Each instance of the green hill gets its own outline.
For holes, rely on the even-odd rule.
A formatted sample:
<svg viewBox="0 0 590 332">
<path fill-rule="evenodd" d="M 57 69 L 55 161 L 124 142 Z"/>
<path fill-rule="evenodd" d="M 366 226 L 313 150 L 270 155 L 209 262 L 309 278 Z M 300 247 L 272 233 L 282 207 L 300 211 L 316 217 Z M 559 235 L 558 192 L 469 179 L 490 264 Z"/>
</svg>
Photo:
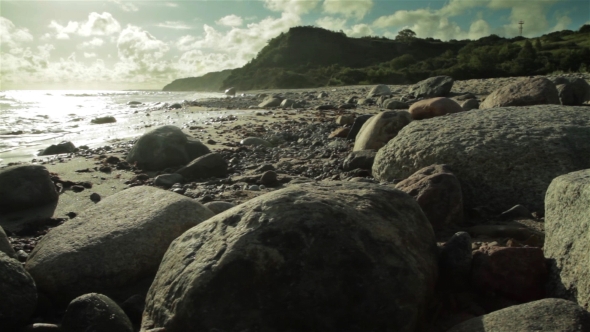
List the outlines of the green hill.
<svg viewBox="0 0 590 332">
<path fill-rule="evenodd" d="M 522 37 L 508 39 L 493 35 L 474 40 L 452 40 L 445 42 L 431 38 L 422 39 L 406 35 L 393 40 L 382 37 L 351 38 L 342 33 L 314 27 L 296 27 L 270 40 L 254 59 L 241 68 L 222 72 L 227 74 L 219 86 L 218 91 L 232 86 L 240 90 L 279 88 L 296 88 L 361 84 L 407 84 L 438 75 L 449 75 L 456 79 L 465 79 L 548 74 L 555 71 L 590 71 L 590 25 L 584 25 L 578 31 L 564 30 L 529 39 Z M 208 74 L 202 77 L 182 80 L 214 81 Z M 179 84 L 176 80 L 168 86 L 175 85 L 190 86 Z M 217 84 L 220 76 L 215 76 Z"/>
<path fill-rule="evenodd" d="M 214 72 L 208 73 L 203 76 L 199 77 L 193 77 L 178 79 L 167 85 L 163 89 L 163 91 L 207 91 L 216 92 L 221 91 L 224 80 L 230 75 L 232 70 L 228 69 L 220 72 Z"/>
</svg>

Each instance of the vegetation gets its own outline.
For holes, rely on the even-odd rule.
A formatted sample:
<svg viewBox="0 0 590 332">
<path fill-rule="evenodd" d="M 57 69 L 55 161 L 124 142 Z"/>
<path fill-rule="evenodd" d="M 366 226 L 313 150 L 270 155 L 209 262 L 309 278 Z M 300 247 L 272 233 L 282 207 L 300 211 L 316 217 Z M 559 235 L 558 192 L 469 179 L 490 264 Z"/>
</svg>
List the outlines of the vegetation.
<svg viewBox="0 0 590 332">
<path fill-rule="evenodd" d="M 216 92 L 222 89 L 223 81 L 230 75 L 232 70 L 228 69 L 220 72 L 214 72 L 208 73 L 203 76 L 199 77 L 193 77 L 178 79 L 167 85 L 163 89 L 163 91 L 209 91 Z"/>
<path fill-rule="evenodd" d="M 493 35 L 474 40 L 453 40 L 446 42 L 431 38 L 417 38 L 414 32 L 408 29 L 402 30 L 394 40 L 381 37 L 348 38 L 343 32 L 334 32 L 314 27 L 295 27 L 273 39 L 259 53 L 257 57 L 241 68 L 233 69 L 223 81 L 218 90 L 234 86 L 239 90 L 278 88 L 294 88 L 362 84 L 409 84 L 433 76 L 448 75 L 456 79 L 466 79 L 534 75 L 543 75 L 557 71 L 590 71 L 590 25 L 584 25 L 576 32 L 569 30 L 555 32 L 531 39 L 520 37 L 509 39 Z M 205 82 L 206 75 L 198 79 Z"/>
</svg>

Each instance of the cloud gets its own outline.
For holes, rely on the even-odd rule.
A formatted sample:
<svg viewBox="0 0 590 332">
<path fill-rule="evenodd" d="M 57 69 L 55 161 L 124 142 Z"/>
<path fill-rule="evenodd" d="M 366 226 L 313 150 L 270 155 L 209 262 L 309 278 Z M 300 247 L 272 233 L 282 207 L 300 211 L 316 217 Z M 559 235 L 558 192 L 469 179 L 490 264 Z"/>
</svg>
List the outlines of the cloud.
<svg viewBox="0 0 590 332">
<path fill-rule="evenodd" d="M 325 0 L 323 4 L 323 9 L 325 13 L 332 14 L 340 14 L 346 17 L 354 17 L 357 19 L 361 19 L 368 13 L 369 13 L 373 6 L 373 0 L 356 0 L 352 1 L 332 0 Z"/>
<path fill-rule="evenodd" d="M 343 31 L 347 36 L 352 37 L 360 37 L 372 35 L 374 34 L 374 32 L 370 25 L 364 24 L 358 24 L 348 28 L 346 19 L 327 16 L 321 18 L 316 21 L 316 25 L 320 27 L 334 31 Z"/>
<path fill-rule="evenodd" d="M 165 6 L 173 8 L 177 8 L 178 6 L 178 4 L 177 3 L 167 2 L 163 4 L 165 5 Z"/>
<path fill-rule="evenodd" d="M 157 24 L 156 26 L 163 28 L 173 29 L 178 30 L 187 30 L 194 29 L 190 26 L 185 24 L 185 23 L 178 21 L 165 21 L 165 22 Z"/>
<path fill-rule="evenodd" d="M 308 13 L 317 7 L 321 0 L 264 0 L 265 4 L 265 7 L 273 11 L 289 13 L 299 15 Z"/>
<path fill-rule="evenodd" d="M 97 56 L 96 53 L 90 53 L 84 52 L 83 54 L 85 58 L 95 58 Z"/>
<path fill-rule="evenodd" d="M 84 42 L 78 46 L 80 47 L 78 48 L 87 49 L 91 49 L 100 47 L 104 44 L 104 40 L 100 38 L 96 37 L 92 39 L 92 40 Z"/>
<path fill-rule="evenodd" d="M 232 14 L 232 15 L 225 16 L 215 22 L 216 24 L 221 25 L 233 27 L 241 26 L 243 24 L 243 20 L 241 17 Z"/>
<path fill-rule="evenodd" d="M 18 28 L 14 25 L 12 21 L 1 16 L 0 17 L 0 43 L 8 49 L 21 45 L 19 44 L 33 41 L 33 37 L 28 29 Z"/>
<path fill-rule="evenodd" d="M 139 9 L 136 5 L 131 2 L 124 2 L 120 0 L 110 0 L 108 1 L 117 4 L 123 11 L 130 12 L 137 12 Z"/>
<path fill-rule="evenodd" d="M 116 34 L 122 29 L 119 23 L 109 12 L 104 12 L 100 14 L 93 12 L 88 15 L 88 20 L 81 22 L 69 21 L 68 24 L 64 26 L 53 20 L 50 23 L 48 27 L 55 31 L 54 37 L 57 39 L 70 39 L 70 34 L 76 34 L 82 36 L 107 36 Z"/>
<path fill-rule="evenodd" d="M 169 49 L 168 45 L 164 42 L 157 39 L 148 32 L 139 27 L 128 24 L 127 28 L 122 31 L 117 41 L 117 46 L 119 57 L 124 60 L 128 60 L 136 62 L 145 62 L 154 61 L 160 59 Z"/>
</svg>

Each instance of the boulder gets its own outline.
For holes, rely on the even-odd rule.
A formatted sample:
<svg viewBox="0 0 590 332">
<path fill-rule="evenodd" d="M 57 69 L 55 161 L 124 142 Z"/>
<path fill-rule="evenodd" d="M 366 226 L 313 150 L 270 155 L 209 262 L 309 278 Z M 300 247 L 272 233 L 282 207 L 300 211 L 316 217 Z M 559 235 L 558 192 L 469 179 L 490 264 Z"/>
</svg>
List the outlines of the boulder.
<svg viewBox="0 0 590 332">
<path fill-rule="evenodd" d="M 2 227 L 0 225 L 0 252 L 2 252 L 12 258 L 16 258 L 16 254 L 12 246 L 9 241 L 7 236 Z"/>
<path fill-rule="evenodd" d="M 232 87 L 229 88 L 224 91 L 225 95 L 230 96 L 235 96 L 236 94 L 236 88 Z"/>
<path fill-rule="evenodd" d="M 576 302 L 587 310 L 590 309 L 590 263 L 588 256 L 590 249 L 590 243 L 588 239 L 590 235 L 589 223 L 590 207 L 588 203 L 590 199 L 590 170 L 586 169 L 557 177 L 550 184 L 545 199 L 545 239 L 544 252 L 549 261 L 550 274 L 548 291 L 551 296 L 569 299 Z"/>
<path fill-rule="evenodd" d="M 461 102 L 460 105 L 463 110 L 464 111 L 468 111 L 476 109 L 479 109 L 480 104 L 478 100 L 476 99 L 468 99 Z"/>
<path fill-rule="evenodd" d="M 449 165 L 461 183 L 465 209 L 485 207 L 491 213 L 498 214 L 517 204 L 522 204 L 532 211 L 542 211 L 546 189 L 555 177 L 577 170 L 590 168 L 590 159 L 582 157 L 590 154 L 590 114 L 586 107 L 547 105 L 528 107 L 511 107 L 463 112 L 452 116 L 438 117 L 421 121 L 414 121 L 402 129 L 398 135 L 377 152 L 372 173 L 380 182 L 406 178 L 421 168 L 437 163 Z"/>
<path fill-rule="evenodd" d="M 382 107 L 386 109 L 392 110 L 401 109 L 409 109 L 410 107 L 407 103 L 397 100 L 391 99 L 387 99 L 382 103 Z"/>
<path fill-rule="evenodd" d="M 350 131 L 347 137 L 348 140 L 355 140 L 357 135 L 364 124 L 370 117 L 371 119 L 371 115 L 360 115 L 355 118 L 350 130 Z"/>
<path fill-rule="evenodd" d="M 241 145 L 248 146 L 257 146 L 272 147 L 271 143 L 261 138 L 255 137 L 250 137 L 243 139 L 240 143 Z"/>
<path fill-rule="evenodd" d="M 432 165 L 421 169 L 406 179 L 396 184 L 395 188 L 405 192 L 416 199 L 426 216 L 435 230 L 441 229 L 452 224 L 460 224 L 463 220 L 463 200 L 460 182 L 455 176 L 447 165 Z"/>
<path fill-rule="evenodd" d="M 370 170 L 372 167 L 376 153 L 378 151 L 372 150 L 360 150 L 358 151 L 353 151 L 344 159 L 343 164 L 343 169 L 346 171 L 357 169 L 366 169 Z"/>
<path fill-rule="evenodd" d="M 51 203 L 57 202 L 59 195 L 47 169 L 43 166 L 37 165 L 19 165 L 17 166 L 10 166 L 0 170 L 0 212 L 8 212 L 15 211 L 42 206 Z"/>
<path fill-rule="evenodd" d="M 354 123 L 355 119 L 356 118 L 352 115 L 340 115 L 336 120 L 336 124 L 343 126 L 344 125 L 351 125 Z"/>
<path fill-rule="evenodd" d="M 458 113 L 463 111 L 463 109 L 458 103 L 451 99 L 443 97 L 434 98 L 422 100 L 415 103 L 409 108 L 409 112 L 413 120 L 421 120 L 453 113 Z"/>
<path fill-rule="evenodd" d="M 230 202 L 220 201 L 210 201 L 212 202 L 205 203 L 204 206 L 211 210 L 214 214 L 218 214 L 234 207 L 236 205 Z"/>
<path fill-rule="evenodd" d="M 380 113 L 372 117 L 364 123 L 358 134 L 357 133 L 353 151 L 357 151 L 371 149 L 377 150 L 384 146 L 390 140 L 397 135 L 400 130 L 412 121 L 409 113 L 405 111 L 400 111 L 388 110 Z"/>
<path fill-rule="evenodd" d="M 20 262 L 12 258 L 0 251 L 0 326 L 7 331 L 17 330 L 16 327 L 22 327 L 34 312 L 37 304 L 37 292 L 34 280 L 22 266 Z"/>
<path fill-rule="evenodd" d="M 113 332 L 133 332 L 133 325 L 127 316 L 119 306 L 111 299 L 105 295 L 94 293 L 90 293 L 78 297 L 69 304 L 62 319 L 62 329 L 67 332 L 102 332 L 106 331 Z"/>
<path fill-rule="evenodd" d="M 419 82 L 409 88 L 408 93 L 410 95 L 414 98 L 424 98 L 445 97 L 449 94 L 452 88 L 454 81 L 452 77 L 446 76 L 435 76 Z"/>
<path fill-rule="evenodd" d="M 413 199 L 402 192 L 379 185 L 347 182 L 324 182 L 315 184 L 295 185 L 254 198 L 189 230 L 172 243 L 163 260 L 155 280 L 148 292 L 141 330 L 164 329 L 169 332 L 222 330 L 241 331 L 248 330 L 271 331 L 339 331 L 348 330 L 371 331 L 375 330 L 416 331 L 423 320 L 425 306 L 432 293 L 437 274 L 435 237 L 428 222 Z"/>
<path fill-rule="evenodd" d="M 390 89 L 387 85 L 381 84 L 373 87 L 369 92 L 366 97 L 367 99 L 370 98 L 387 95 L 391 95 L 392 93 Z"/>
<path fill-rule="evenodd" d="M 115 123 L 116 121 L 116 119 L 112 116 L 107 116 L 103 117 L 99 117 L 91 120 L 91 123 L 94 124 L 98 124 Z"/>
<path fill-rule="evenodd" d="M 211 152 L 208 147 L 198 140 L 189 136 L 182 132 L 180 128 L 171 125 L 167 125 L 154 129 L 143 135 L 139 139 L 130 150 L 126 160 L 130 163 L 137 163 L 138 166 L 146 170 L 162 170 L 169 167 L 184 165 L 197 158 Z"/>
<path fill-rule="evenodd" d="M 486 109 L 498 107 L 519 106 L 526 106 L 548 104 L 560 104 L 558 93 L 554 83 L 544 77 L 534 77 L 532 78 L 526 78 L 500 88 L 492 92 L 480 105 L 479 109 Z"/>
<path fill-rule="evenodd" d="M 28 258 L 25 267 L 35 280 L 38 289 L 58 302 L 67 303 L 76 297 L 91 292 L 100 292 L 116 299 L 118 294 L 122 295 L 136 285 L 141 286 L 144 281 L 148 286 L 156 272 L 161 259 L 172 240 L 188 229 L 213 216 L 212 212 L 194 200 L 168 191 L 146 186 L 139 186 L 111 195 L 92 207 L 80 213 L 76 218 L 53 229 L 40 241 Z"/>
<path fill-rule="evenodd" d="M 171 174 L 161 174 L 155 177 L 154 180 L 154 185 L 163 187 L 168 188 L 172 187 L 174 184 L 179 183 L 184 183 L 185 181 L 184 177 L 182 175 L 175 173 Z"/>
<path fill-rule="evenodd" d="M 276 107 L 280 106 L 283 100 L 282 98 L 273 96 L 268 96 L 270 97 L 267 97 L 257 106 L 262 108 L 271 107 Z"/>
<path fill-rule="evenodd" d="M 514 331 L 525 332 L 548 331 L 573 332 L 590 331 L 590 313 L 569 300 L 549 298 L 523 304 L 513 306 L 471 319 L 453 327 L 447 332 L 501 332 Z"/>
<path fill-rule="evenodd" d="M 228 173 L 228 165 L 221 155 L 216 153 L 210 153 L 194 160 L 184 167 L 178 170 L 176 173 L 181 175 L 187 179 L 202 179 L 214 177 L 226 177 Z"/>
<path fill-rule="evenodd" d="M 568 80 L 563 84 L 557 85 L 557 89 L 560 101 L 562 105 L 569 105 L 574 106 L 579 105 L 583 105 L 585 101 L 590 100 L 590 85 L 584 79 L 578 78 L 575 78 Z"/>
<path fill-rule="evenodd" d="M 45 149 L 40 153 L 39 152 L 39 156 L 52 155 L 60 154 L 65 153 L 70 153 L 75 152 L 76 148 L 73 143 L 69 141 L 65 141 L 60 143 L 56 145 L 51 145 Z"/>
<path fill-rule="evenodd" d="M 261 175 L 259 182 L 263 185 L 271 187 L 277 185 L 278 183 L 278 176 L 276 172 L 272 170 L 268 170 Z"/>
<path fill-rule="evenodd" d="M 484 246 L 474 253 L 473 257 L 471 277 L 474 288 L 481 293 L 492 292 L 508 299 L 522 303 L 538 300 L 544 298 L 545 292 L 545 283 L 547 279 L 547 268 L 542 248 L 526 247 L 498 247 L 494 246 L 490 247 Z"/>
</svg>

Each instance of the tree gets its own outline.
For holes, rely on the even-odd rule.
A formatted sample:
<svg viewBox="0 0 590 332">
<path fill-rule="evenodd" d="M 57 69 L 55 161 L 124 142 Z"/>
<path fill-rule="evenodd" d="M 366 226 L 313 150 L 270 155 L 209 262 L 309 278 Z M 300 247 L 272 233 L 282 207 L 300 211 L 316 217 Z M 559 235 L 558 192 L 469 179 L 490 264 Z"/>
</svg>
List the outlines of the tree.
<svg viewBox="0 0 590 332">
<path fill-rule="evenodd" d="M 535 41 L 535 43 L 534 47 L 537 51 L 541 51 L 542 49 L 542 45 L 539 38 L 538 37 Z"/>
<path fill-rule="evenodd" d="M 396 36 L 395 40 L 403 41 L 407 41 L 411 40 L 416 37 L 416 33 L 413 31 L 409 29 L 406 29 L 399 31 L 397 36 Z"/>
</svg>

